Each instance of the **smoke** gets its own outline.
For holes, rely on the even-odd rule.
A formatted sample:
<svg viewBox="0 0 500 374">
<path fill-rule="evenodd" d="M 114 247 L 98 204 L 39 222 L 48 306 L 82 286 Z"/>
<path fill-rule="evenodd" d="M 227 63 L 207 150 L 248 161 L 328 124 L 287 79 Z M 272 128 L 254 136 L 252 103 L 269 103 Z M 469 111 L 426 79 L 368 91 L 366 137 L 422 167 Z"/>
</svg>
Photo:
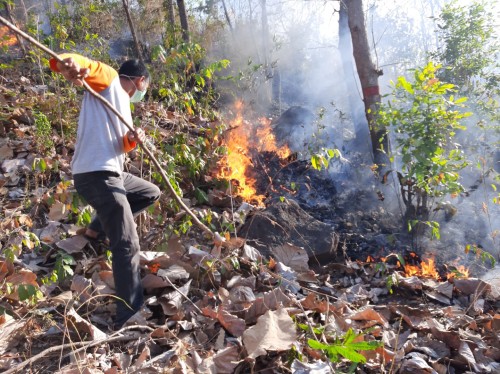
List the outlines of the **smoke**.
<svg viewBox="0 0 500 374">
<path fill-rule="evenodd" d="M 233 97 L 241 98 L 251 112 L 276 118 L 291 108 L 298 108 L 307 113 L 308 123 L 289 121 L 288 130 L 281 120 L 275 120 L 276 128 L 286 137 L 291 149 L 300 153 L 304 160 L 324 148 L 339 148 L 345 160 L 332 160 L 330 164 L 331 177 L 338 185 L 338 190 L 347 194 L 359 190 L 368 191 L 373 198 L 366 202 L 366 210 L 385 210 L 402 219 L 403 209 L 400 198 L 398 182 L 390 175 L 388 184 L 383 185 L 373 176 L 369 141 L 361 91 L 353 60 L 349 71 L 343 64 L 342 56 L 353 56 L 349 46 L 339 49 L 339 2 L 272 2 L 268 0 L 251 6 L 252 2 L 227 5 L 234 29 L 212 45 L 212 56 L 231 60 L 232 75 L 241 77 L 237 87 L 228 84 L 227 102 Z M 493 198 L 498 195 L 493 186 L 499 186 L 492 173 L 486 173 L 494 164 L 490 154 L 495 144 L 472 122 L 459 142 L 463 142 L 467 156 L 477 164 L 482 148 L 485 165 L 482 171 L 472 166 L 463 171 L 461 181 L 468 192 L 458 197 L 444 199 L 445 205 L 434 203 L 432 218 L 441 224 L 441 241 L 425 242 L 429 250 L 463 250 L 468 243 L 478 245 L 499 257 L 500 204 L 493 203 Z M 365 1 L 367 28 L 375 64 L 385 72 L 378 81 L 382 95 L 390 94 L 390 82 L 402 74 L 411 79 L 411 69 L 426 64 L 428 53 L 436 49 L 438 44 L 433 18 L 439 14 L 441 1 L 424 2 L 409 0 Z M 355 133 L 364 128 L 364 136 L 355 140 Z"/>
</svg>

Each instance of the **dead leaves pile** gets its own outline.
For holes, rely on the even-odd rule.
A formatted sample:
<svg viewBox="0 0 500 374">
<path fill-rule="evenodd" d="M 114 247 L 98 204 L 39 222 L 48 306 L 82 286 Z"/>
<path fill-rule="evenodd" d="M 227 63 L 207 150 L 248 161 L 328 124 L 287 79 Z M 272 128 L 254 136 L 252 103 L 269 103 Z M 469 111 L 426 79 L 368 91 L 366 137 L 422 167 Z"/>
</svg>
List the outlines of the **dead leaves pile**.
<svg viewBox="0 0 500 374">
<path fill-rule="evenodd" d="M 172 240 L 166 253 L 142 252 L 141 259 L 147 308 L 135 315 L 121 332 L 111 332 L 108 327 L 113 311 L 112 295 L 115 289 L 109 262 L 104 256 L 96 257 L 88 254 L 88 244 L 77 235 L 59 242 L 62 248 L 69 248 L 77 261 L 74 276 L 64 290 L 64 283 L 57 288 L 43 287 L 44 299 L 38 302 L 37 308 L 29 310 L 23 303 L 15 302 L 1 319 L 0 350 L 2 370 L 12 372 L 25 370 L 27 361 L 32 368 L 58 373 L 176 372 L 181 373 L 243 373 L 272 367 L 275 372 L 325 372 L 347 370 L 350 364 L 346 359 L 331 364 L 323 352 L 308 347 L 307 340 L 314 339 L 327 344 L 350 330 L 356 331 L 360 340 L 382 342 L 376 350 L 359 352 L 368 360 L 361 366 L 363 372 L 426 373 L 492 373 L 500 371 L 500 326 L 498 282 L 478 279 L 454 279 L 452 283 L 391 274 L 399 278 L 391 296 L 384 284 L 386 280 L 372 263 L 347 262 L 343 264 L 332 264 L 316 273 L 309 268 L 306 250 L 290 245 L 272 248 L 272 261 L 264 260 L 257 251 L 240 240 L 221 241 L 211 246 L 185 246 L 178 240 Z M 26 276 L 28 270 L 15 269 L 4 260 L 2 264 L 3 279 L 10 276 Z M 56 352 L 45 348 L 61 344 Z M 36 352 L 42 355 L 31 363 Z"/>
<path fill-rule="evenodd" d="M 324 351 L 313 349 L 307 342 L 310 338 L 326 345 L 354 330 L 357 342 L 380 342 L 378 349 L 360 352 L 367 360 L 357 368 L 361 373 L 494 373 L 500 371 L 500 270 L 480 279 L 454 279 L 444 282 L 418 277 L 405 277 L 393 269 L 380 270 L 375 264 L 347 261 L 312 271 L 306 251 L 291 244 L 271 248 L 272 258 L 263 258 L 259 251 L 237 238 L 228 240 L 219 236 L 210 244 L 190 239 L 172 239 L 164 244 L 165 252 L 141 252 L 142 280 L 146 298 L 145 309 L 136 314 L 122 330 L 113 333 L 110 328 L 114 311 L 114 282 L 109 259 L 92 243 L 76 234 L 76 227 L 62 223 L 71 209 L 71 194 L 64 183 L 47 193 L 42 179 L 37 180 L 35 192 L 18 187 L 21 177 L 30 173 L 36 158 L 31 153 L 29 133 L 32 120 L 27 109 L 22 108 L 9 114 L 7 122 L 15 124 L 16 140 L 0 138 L 0 186 L 3 244 L 11 249 L 10 258 L 0 257 L 0 369 L 6 373 L 22 372 L 81 373 L 245 373 L 253 371 L 311 373 L 345 372 L 352 364 L 341 355 L 337 362 L 330 362 Z M 53 283 L 40 281 L 50 274 L 55 265 L 48 261 L 56 251 L 61 251 L 75 262 L 61 262 L 70 276 Z M 60 172 L 64 173 L 70 163 L 66 155 L 42 160 L 47 167 L 57 158 Z M 2 103 L 14 100 L 12 94 L 0 87 L 0 99 Z M 42 206 L 47 208 L 46 221 L 33 224 Z M 40 244 L 50 249 L 44 253 L 33 250 Z M 33 207 L 33 211 L 26 213 L 27 200 Z M 391 295 L 387 286 L 388 278 L 393 286 Z M 241 221 L 245 215 L 237 214 Z"/>
</svg>

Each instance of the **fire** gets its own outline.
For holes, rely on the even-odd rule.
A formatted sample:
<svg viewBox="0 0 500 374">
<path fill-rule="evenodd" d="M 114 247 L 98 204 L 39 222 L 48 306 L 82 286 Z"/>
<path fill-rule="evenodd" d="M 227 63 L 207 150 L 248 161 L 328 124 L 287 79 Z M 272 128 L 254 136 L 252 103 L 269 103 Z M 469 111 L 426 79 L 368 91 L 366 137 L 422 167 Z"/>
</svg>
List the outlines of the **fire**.
<svg viewBox="0 0 500 374">
<path fill-rule="evenodd" d="M 415 265 L 405 264 L 404 268 L 406 276 L 413 276 L 413 275 L 426 277 L 431 278 L 439 279 L 440 276 L 435 266 L 435 262 L 434 258 L 430 258 L 426 259 L 423 259 L 420 265 Z"/>
<path fill-rule="evenodd" d="M 218 177 L 232 181 L 238 181 L 237 191 L 230 192 L 242 197 L 244 201 L 256 203 L 261 206 L 266 196 L 257 194 L 256 179 L 250 176 L 253 164 L 250 154 L 251 150 L 275 152 L 281 158 L 288 157 L 291 153 L 287 146 L 279 150 L 276 145 L 276 141 L 270 125 L 271 121 L 266 118 L 259 119 L 259 125 L 255 130 L 249 122 L 244 120 L 243 115 L 243 102 L 237 102 L 235 107 L 236 111 L 236 116 L 231 122 L 231 130 L 226 138 L 226 146 L 229 152 L 223 161 L 223 166 L 218 173 Z"/>
<path fill-rule="evenodd" d="M 458 278 L 469 278 L 470 275 L 469 270 L 469 269 L 462 265 L 458 265 L 460 266 L 457 266 L 455 271 L 449 272 L 447 275 L 447 279 Z"/>
<path fill-rule="evenodd" d="M 286 146 L 279 148 L 277 147 L 276 142 L 275 136 L 272 132 L 271 124 L 271 120 L 264 117 L 259 119 L 260 125 L 256 130 L 256 138 L 258 139 L 259 145 L 258 150 L 261 152 L 266 151 L 271 152 L 275 152 L 281 159 L 285 159 L 291 155 L 290 149 Z"/>
<path fill-rule="evenodd" d="M 11 46 L 17 44 L 17 40 L 15 36 L 11 34 L 10 35 L 9 28 L 6 26 L 2 26 L 4 27 L 0 27 L 0 47 Z"/>
</svg>

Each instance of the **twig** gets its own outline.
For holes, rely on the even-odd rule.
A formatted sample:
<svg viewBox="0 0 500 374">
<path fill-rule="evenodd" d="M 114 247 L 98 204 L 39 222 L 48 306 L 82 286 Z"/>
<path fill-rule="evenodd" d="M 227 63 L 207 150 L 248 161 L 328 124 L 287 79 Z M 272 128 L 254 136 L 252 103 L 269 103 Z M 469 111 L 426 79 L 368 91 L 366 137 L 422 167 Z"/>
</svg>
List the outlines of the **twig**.
<svg viewBox="0 0 500 374">
<path fill-rule="evenodd" d="M 132 335 L 120 336 L 111 336 L 107 338 L 96 341 L 90 342 L 76 342 L 59 345 L 50 347 L 36 355 L 19 364 L 15 367 L 3 372 L 3 374 L 11 374 L 19 372 L 27 366 L 32 364 L 42 358 L 46 356 L 64 349 L 73 348 L 76 346 L 84 346 L 80 349 L 86 349 L 96 345 L 118 341 L 129 341 L 137 338 L 137 334 L 130 334 Z"/>
<path fill-rule="evenodd" d="M 165 172 L 159 162 L 152 153 L 143 143 L 139 138 L 137 141 L 143 150 L 153 163 L 158 170 L 161 176 L 163 181 L 173 195 L 177 202 L 185 212 L 189 214 L 195 223 L 207 234 L 212 238 L 214 237 L 214 233 L 205 225 L 202 223 L 177 194 Z M 53 51 L 40 43 L 29 35 L 25 33 L 0 15 L 0 22 L 7 26 L 8 28 L 51 56 L 59 62 L 65 65 L 65 62 Z M 92 89 L 84 79 L 82 79 L 83 85 L 88 92 L 104 104 L 104 106 L 117 116 L 124 125 L 131 131 L 135 133 L 133 125 L 128 122 L 118 110 L 103 97 Z"/>
<path fill-rule="evenodd" d="M 203 313 L 199 307 L 177 287 L 172 283 L 168 277 L 169 276 L 164 276 L 166 277 L 161 277 L 161 278 L 166 280 L 170 285 L 172 287 L 173 287 L 176 292 L 177 292 L 193 305 L 193 307 L 199 312 L 197 313 L 203 314 Z"/>
<path fill-rule="evenodd" d="M 122 335 L 118 336 L 118 334 L 120 334 L 126 331 L 138 329 L 147 330 L 150 332 L 154 331 L 154 329 L 148 326 L 138 325 L 130 325 L 132 326 L 128 326 L 124 327 L 111 335 L 106 339 L 113 339 L 117 337 L 128 337 L 137 338 L 137 334 L 126 335 Z M 72 351 L 64 356 L 62 357 L 64 358 L 68 357 L 71 354 L 75 354 L 79 352 L 84 351 L 94 345 L 93 343 L 92 345 L 90 345 L 84 346 L 73 351 Z M 105 339 L 102 343 L 113 342 L 110 340 L 106 341 Z"/>
</svg>

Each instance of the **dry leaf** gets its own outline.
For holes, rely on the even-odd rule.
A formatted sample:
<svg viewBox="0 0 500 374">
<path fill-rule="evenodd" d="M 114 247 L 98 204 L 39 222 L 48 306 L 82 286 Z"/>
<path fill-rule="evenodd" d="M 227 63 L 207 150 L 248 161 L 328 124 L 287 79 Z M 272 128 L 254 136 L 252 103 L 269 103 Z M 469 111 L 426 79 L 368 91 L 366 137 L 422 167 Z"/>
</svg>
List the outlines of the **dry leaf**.
<svg viewBox="0 0 500 374">
<path fill-rule="evenodd" d="M 131 369 L 137 369 L 141 368 L 144 363 L 149 356 L 150 358 L 150 350 L 147 345 L 146 345 L 137 359 L 134 363 Z"/>
<path fill-rule="evenodd" d="M 6 277 L 14 272 L 14 267 L 12 262 L 8 261 L 0 261 L 0 282 L 4 280 L 5 278 Z"/>
<path fill-rule="evenodd" d="M 319 361 L 308 363 L 304 363 L 296 359 L 295 359 L 291 365 L 291 369 L 294 374 L 327 374 L 331 372 L 330 366 L 327 362 Z"/>
<path fill-rule="evenodd" d="M 70 213 L 65 204 L 59 201 L 55 201 L 51 206 L 48 215 L 51 220 L 55 221 L 59 221 L 65 219 L 69 214 Z"/>
<path fill-rule="evenodd" d="M 243 249 L 242 258 L 246 260 L 248 260 L 252 262 L 257 262 L 262 260 L 262 256 L 260 252 L 255 248 L 247 244 L 244 244 Z"/>
<path fill-rule="evenodd" d="M 309 269 L 308 263 L 309 257 L 305 249 L 296 246 L 288 243 L 271 249 L 271 253 L 275 256 L 277 260 L 297 272 L 307 272 Z"/>
<path fill-rule="evenodd" d="M 187 296 L 190 288 L 191 280 L 189 280 L 186 284 L 181 287 L 178 287 L 179 291 L 175 290 L 169 293 L 165 294 L 158 298 L 159 303 L 162 307 L 164 313 L 168 316 L 172 316 L 177 314 L 181 308 L 184 297 L 183 295 Z"/>
<path fill-rule="evenodd" d="M 67 253 L 70 254 L 78 253 L 82 252 L 83 248 L 87 245 L 88 241 L 84 236 L 78 235 L 77 235 L 57 242 L 56 245 Z"/>
<path fill-rule="evenodd" d="M 164 288 L 170 286 L 170 283 L 169 283 L 163 279 L 163 278 L 153 274 L 146 274 L 146 275 L 142 280 L 142 284 L 143 288 L 148 289 L 160 288 Z"/>
<path fill-rule="evenodd" d="M 430 319 L 427 321 L 430 328 L 432 335 L 437 339 L 446 343 L 450 348 L 459 350 L 461 342 L 460 333 L 453 331 L 446 331 L 444 327 L 438 322 L 434 319 Z"/>
<path fill-rule="evenodd" d="M 291 268 L 278 261 L 275 267 L 275 272 L 279 275 L 282 282 L 281 287 L 295 294 L 297 294 L 302 287 L 297 283 L 297 273 Z"/>
<path fill-rule="evenodd" d="M 336 308 L 326 300 L 318 300 L 316 294 L 314 293 L 309 293 L 306 298 L 300 301 L 301 304 L 305 310 L 311 310 L 323 313 L 329 312 L 336 311 Z"/>
<path fill-rule="evenodd" d="M 247 311 L 245 314 L 245 320 L 248 324 L 252 324 L 256 322 L 258 317 L 264 314 L 270 310 L 275 310 L 281 306 L 287 307 L 293 305 L 291 298 L 284 294 L 280 287 L 273 290 L 268 292 L 267 292 L 262 295 L 257 295 L 256 299 L 251 307 Z"/>
<path fill-rule="evenodd" d="M 50 298 L 50 302 L 54 305 L 68 305 L 71 301 L 73 299 L 73 295 L 72 291 L 65 291 L 58 295 Z"/>
<path fill-rule="evenodd" d="M 290 349 L 292 345 L 297 339 L 297 335 L 295 325 L 293 321 L 284 308 L 274 311 L 268 311 L 262 316 L 258 318 L 256 325 L 249 328 L 243 334 L 243 342 L 249 357 L 254 359 L 259 356 L 267 354 L 267 350 L 274 351 L 281 351 Z"/>
<path fill-rule="evenodd" d="M 238 304 L 240 303 L 244 304 L 253 302 L 256 299 L 254 294 L 251 288 L 250 287 L 242 286 L 239 286 L 232 288 L 230 292 L 229 293 L 229 298 L 233 304 L 234 303 Z"/>
<path fill-rule="evenodd" d="M 75 327 L 78 332 L 82 332 L 91 336 L 92 340 L 101 340 L 107 338 L 107 334 L 102 331 L 84 319 L 72 308 L 67 313 L 67 318 L 72 322 L 67 325 Z"/>
<path fill-rule="evenodd" d="M 455 288 L 465 295 L 475 294 L 478 296 L 484 293 L 487 293 L 491 291 L 491 286 L 487 283 L 480 279 L 474 278 L 468 278 L 466 279 L 454 279 Z"/>
<path fill-rule="evenodd" d="M 189 274 L 182 266 L 176 265 L 175 264 L 166 269 L 159 269 L 157 273 L 158 276 L 165 278 L 167 278 L 172 282 L 183 279 L 188 279 L 190 275 Z"/>
<path fill-rule="evenodd" d="M 449 282 L 443 282 L 436 287 L 435 290 L 445 296 L 451 299 L 453 295 L 453 284 Z"/>
<path fill-rule="evenodd" d="M 213 360 L 215 367 L 217 373 L 233 373 L 235 368 L 239 363 L 239 351 L 238 347 L 233 345 L 224 349 L 220 350 L 213 356 Z"/>
<path fill-rule="evenodd" d="M 5 297 L 12 300 L 19 300 L 18 289 L 20 285 L 26 286 L 31 285 L 37 288 L 39 287 L 36 274 L 28 270 L 24 269 L 20 269 L 18 272 L 10 275 L 5 278 L 5 282 L 14 285 L 14 290 L 10 293 L 6 294 Z"/>
<path fill-rule="evenodd" d="M 431 366 L 420 356 L 415 355 L 408 359 L 404 359 L 399 372 L 406 373 L 417 373 L 422 374 L 427 373 L 431 374 L 434 372 Z"/>
<path fill-rule="evenodd" d="M 353 320 L 362 320 L 372 322 L 364 325 L 364 328 L 370 327 L 378 323 L 387 328 L 389 325 L 387 319 L 377 312 L 371 308 L 367 308 L 363 310 L 358 312 L 353 315 L 352 314 L 349 318 Z"/>
<path fill-rule="evenodd" d="M 91 298 L 91 294 L 93 290 L 93 286 L 92 281 L 80 275 L 75 275 L 72 280 L 71 287 L 70 285 L 70 290 L 74 291 L 79 297 L 83 303 Z"/>
<path fill-rule="evenodd" d="M 246 328 L 246 324 L 244 320 L 233 315 L 226 311 L 221 307 L 216 311 L 208 307 L 202 308 L 202 310 L 204 316 L 212 318 L 217 319 L 222 326 L 232 335 L 236 337 L 242 336 Z"/>
<path fill-rule="evenodd" d="M 23 330 L 27 320 L 15 320 L 10 317 L 6 315 L 0 315 L 0 355 L 2 355 L 17 345 L 24 336 Z"/>
</svg>

